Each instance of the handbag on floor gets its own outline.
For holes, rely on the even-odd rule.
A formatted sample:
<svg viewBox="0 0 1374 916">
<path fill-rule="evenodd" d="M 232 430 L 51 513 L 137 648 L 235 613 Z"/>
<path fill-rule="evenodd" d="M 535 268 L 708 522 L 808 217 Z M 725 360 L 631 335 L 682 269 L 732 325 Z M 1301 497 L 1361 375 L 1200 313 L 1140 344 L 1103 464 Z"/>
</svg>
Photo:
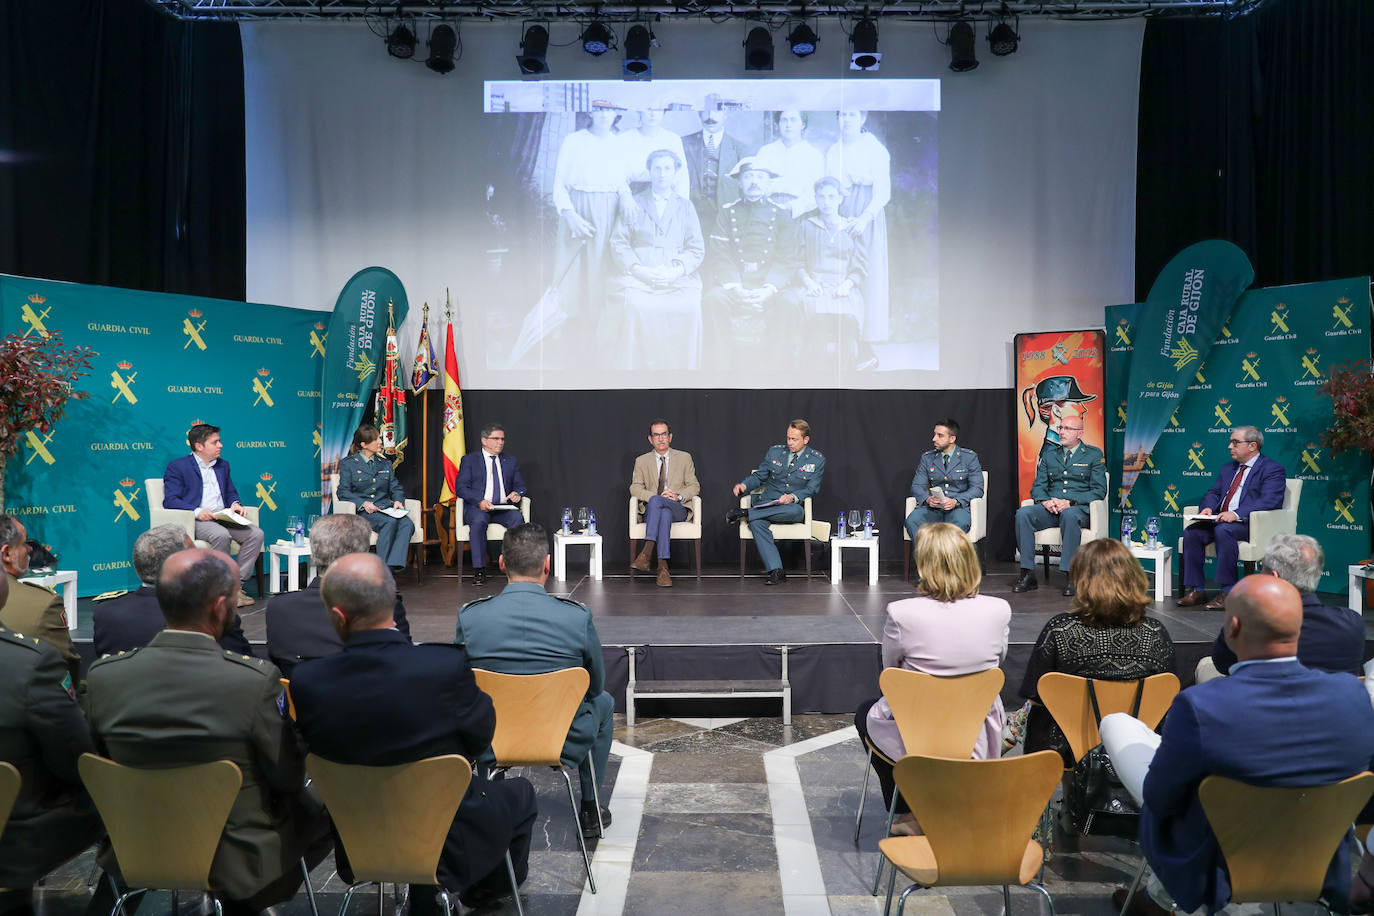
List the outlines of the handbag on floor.
<svg viewBox="0 0 1374 916">
<path fill-rule="evenodd" d="M 1103 746 L 1098 744 L 1076 763 L 1071 773 L 1064 799 L 1064 807 L 1071 825 L 1083 835 L 1092 833 L 1135 837 L 1140 809 L 1119 779 Z M 1090 679 L 1086 684 L 1095 719 L 1100 727 L 1101 715 L 1093 683 Z M 1138 717 L 1144 683 L 1141 679 L 1137 684 L 1130 715 Z M 1092 831 L 1095 821 L 1101 829 Z"/>
</svg>

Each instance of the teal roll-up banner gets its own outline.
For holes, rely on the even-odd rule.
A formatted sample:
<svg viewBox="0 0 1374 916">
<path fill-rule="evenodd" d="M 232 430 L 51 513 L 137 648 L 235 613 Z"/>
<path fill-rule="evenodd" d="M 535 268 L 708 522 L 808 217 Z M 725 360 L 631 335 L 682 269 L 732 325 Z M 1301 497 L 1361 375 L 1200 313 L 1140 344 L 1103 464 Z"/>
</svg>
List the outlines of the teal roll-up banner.
<svg viewBox="0 0 1374 916">
<path fill-rule="evenodd" d="M 1162 543 L 1177 548 L 1183 508 L 1198 503 L 1229 458 L 1227 442 L 1232 427 L 1251 424 L 1264 432 L 1263 454 L 1282 463 L 1289 477 L 1303 480 L 1296 531 L 1317 538 L 1327 555 L 1322 591 L 1345 592 L 1347 566 L 1365 561 L 1370 555 L 1370 455 L 1351 449 L 1334 458 L 1321 444 L 1322 433 L 1332 420 L 1331 401 L 1317 391 L 1333 365 L 1370 357 L 1370 279 L 1359 278 L 1247 291 L 1241 296 L 1221 328 L 1205 362 L 1191 364 L 1177 409 L 1165 419 L 1162 434 L 1144 459 L 1135 487 L 1126 497 L 1124 511 L 1134 515 L 1137 540 L 1150 516 L 1159 518 Z M 1139 402 L 1132 387 L 1135 327 L 1144 306 L 1136 304 L 1107 308 L 1107 383 L 1111 474 L 1119 473 L 1130 416 Z M 1119 532 L 1123 509 L 1112 503 L 1112 531 Z"/>
<path fill-rule="evenodd" d="M 1243 251 L 1230 242 L 1211 240 L 1193 244 L 1174 257 L 1158 275 L 1143 305 L 1139 308 L 1134 325 L 1134 356 L 1130 362 L 1128 391 L 1132 394 L 1124 434 L 1124 457 L 1120 475 L 1119 498 L 1129 495 L 1147 455 L 1155 445 L 1167 421 L 1179 405 L 1189 377 L 1207 358 L 1222 324 L 1254 277 L 1253 268 Z"/>
<path fill-rule="evenodd" d="M 362 420 L 367 404 L 367 397 L 377 385 L 383 368 L 389 304 L 398 328 L 404 320 L 408 307 L 404 286 L 395 274 L 384 268 L 374 266 L 359 271 L 346 283 L 337 300 L 328 328 L 321 388 L 325 395 L 320 404 L 321 444 L 318 470 L 322 512 L 327 512 L 331 500 L 330 475 L 337 471 L 338 461 L 346 454 L 354 432 Z"/>
<path fill-rule="evenodd" d="M 23 521 L 31 536 L 54 547 L 62 569 L 76 570 L 80 595 L 137 586 L 130 557 L 133 541 L 149 527 L 145 478 L 161 478 L 167 461 L 187 453 L 186 432 L 198 420 L 219 426 L 235 484 L 245 505 L 260 505 L 260 522 L 269 542 L 284 536 L 288 517 L 319 511 L 318 442 L 320 341 L 324 325 L 318 312 L 230 301 L 0 276 L 0 303 L 5 333 L 37 333 L 32 323 L 40 314 L 47 331 L 60 331 L 65 345 L 85 345 L 97 351 L 91 376 L 81 381 L 90 398 L 69 402 L 65 418 L 47 433 L 30 439 L 7 466 L 6 509 Z"/>
</svg>

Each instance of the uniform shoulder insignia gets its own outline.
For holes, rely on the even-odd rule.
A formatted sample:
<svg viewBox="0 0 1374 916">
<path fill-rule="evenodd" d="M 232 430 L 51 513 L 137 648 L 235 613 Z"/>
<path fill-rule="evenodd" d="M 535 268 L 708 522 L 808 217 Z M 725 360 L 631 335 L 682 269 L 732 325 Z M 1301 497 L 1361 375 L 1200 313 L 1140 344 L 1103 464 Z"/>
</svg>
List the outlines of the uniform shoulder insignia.
<svg viewBox="0 0 1374 916">
<path fill-rule="evenodd" d="M 561 596 L 555 596 L 549 596 L 560 602 L 574 606 L 582 610 L 589 612 L 589 608 L 584 604 L 569 597 Z"/>
<path fill-rule="evenodd" d="M 130 590 L 115 590 L 108 591 L 94 597 L 93 599 L 96 603 L 124 596 L 130 593 Z"/>
<path fill-rule="evenodd" d="M 491 600 L 497 596 L 494 594 L 491 594 L 478 598 L 464 604 L 460 608 L 460 613 L 464 610 L 487 601 Z"/>
<path fill-rule="evenodd" d="M 32 641 L 23 634 L 0 626 L 0 641 L 6 642 L 12 644 L 25 646 L 32 649 L 37 650 L 38 640 L 34 639 Z"/>
<path fill-rule="evenodd" d="M 120 660 L 133 657 L 140 650 L 137 648 L 130 650 L 122 650 L 114 654 L 107 654 L 102 656 L 91 663 L 92 669 L 96 666 L 116 662 Z"/>
<path fill-rule="evenodd" d="M 262 673 L 264 669 L 264 661 L 254 656 L 243 654 L 229 650 L 224 650 L 224 657 L 228 660 Z"/>
<path fill-rule="evenodd" d="M 39 590 L 52 595 L 57 595 L 56 591 L 51 587 L 32 582 L 20 580 L 22 585 Z"/>
</svg>

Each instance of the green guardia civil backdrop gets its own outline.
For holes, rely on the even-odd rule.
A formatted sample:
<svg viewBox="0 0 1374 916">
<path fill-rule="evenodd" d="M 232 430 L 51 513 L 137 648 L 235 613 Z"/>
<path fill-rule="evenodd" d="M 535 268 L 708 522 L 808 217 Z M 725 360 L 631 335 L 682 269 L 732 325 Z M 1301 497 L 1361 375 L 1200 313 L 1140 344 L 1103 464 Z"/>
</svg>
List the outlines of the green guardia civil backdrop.
<svg viewBox="0 0 1374 916">
<path fill-rule="evenodd" d="M 1282 463 L 1289 477 L 1303 479 L 1297 530 L 1319 540 L 1327 556 L 1321 591 L 1344 592 L 1347 584 L 1346 567 L 1370 556 L 1370 456 L 1352 449 L 1335 458 L 1321 444 L 1321 434 L 1332 418 L 1331 402 L 1317 391 L 1333 365 L 1370 357 L 1370 310 L 1369 277 L 1247 291 L 1236 302 L 1205 362 L 1188 378 L 1188 387 L 1149 455 L 1123 510 L 1135 516 L 1137 540 L 1143 540 L 1145 523 L 1151 516 L 1159 518 L 1161 543 L 1177 548 L 1183 508 L 1198 504 L 1230 457 L 1227 444 L 1231 427 L 1250 424 L 1264 430 L 1263 454 Z M 1127 391 L 1140 304 L 1110 307 L 1106 310 L 1108 457 L 1113 482 L 1120 480 L 1126 417 L 1138 394 Z M 1110 495 L 1112 532 L 1119 537 L 1122 514 L 1116 487 Z M 1182 560 L 1175 554 L 1174 571 L 1179 575 Z M 1213 560 L 1208 560 L 1208 579 L 1213 578 Z"/>
<path fill-rule="evenodd" d="M 89 346 L 98 353 L 80 387 L 92 396 L 69 403 L 65 418 L 46 435 L 30 437 L 8 465 L 5 508 L 23 521 L 31 537 L 51 545 L 64 569 L 77 570 L 81 596 L 138 586 L 131 562 L 132 542 L 149 527 L 145 478 L 161 478 L 167 462 L 189 452 L 184 434 L 198 420 L 221 427 L 225 458 L 244 505 L 260 505 L 260 523 L 269 544 L 284 535 L 290 515 L 319 514 L 319 377 L 327 315 L 283 307 L 38 280 L 0 275 L 0 303 L 6 335 L 60 331 L 64 344 Z"/>
</svg>

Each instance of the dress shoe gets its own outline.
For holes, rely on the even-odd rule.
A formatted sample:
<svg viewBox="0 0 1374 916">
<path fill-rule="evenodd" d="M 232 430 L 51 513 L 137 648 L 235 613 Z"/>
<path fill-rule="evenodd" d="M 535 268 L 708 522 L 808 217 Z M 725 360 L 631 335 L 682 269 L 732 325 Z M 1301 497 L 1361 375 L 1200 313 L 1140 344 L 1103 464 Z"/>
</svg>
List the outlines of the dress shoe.
<svg viewBox="0 0 1374 916">
<path fill-rule="evenodd" d="M 474 570 L 474 585 L 481 586 L 485 584 L 487 580 L 487 572 L 485 568 L 481 568 Z"/>
<path fill-rule="evenodd" d="M 255 604 L 255 599 L 244 591 L 240 589 L 237 599 L 237 606 L 240 607 L 250 606 Z"/>
<path fill-rule="evenodd" d="M 1131 898 L 1129 906 L 1125 911 L 1131 916 L 1169 916 L 1173 911 L 1165 909 L 1154 902 L 1141 887 Z M 1127 888 L 1118 888 L 1113 892 L 1112 899 L 1113 905 L 1117 912 L 1121 912 L 1122 906 L 1126 903 L 1127 893 Z"/>
<path fill-rule="evenodd" d="M 602 833 L 598 825 L 597 813 L 595 803 L 582 803 L 579 814 L 580 824 L 583 836 L 587 838 L 597 837 Z M 612 817 L 610 811 L 604 806 L 601 810 L 600 827 L 607 827 L 611 825 Z"/>
<path fill-rule="evenodd" d="M 629 566 L 633 569 L 647 573 L 651 571 L 651 559 L 655 545 L 655 541 L 646 541 L 642 549 Z"/>
<path fill-rule="evenodd" d="M 914 815 L 910 813 L 906 813 L 897 816 L 894 821 L 890 830 L 890 836 L 896 837 L 913 836 L 920 836 L 924 834 Z"/>
<path fill-rule="evenodd" d="M 1194 588 L 1188 590 L 1177 602 L 1177 606 L 1182 607 L 1193 607 L 1200 606 L 1206 603 L 1207 599 L 1205 593 L 1200 589 Z"/>
<path fill-rule="evenodd" d="M 669 571 L 666 559 L 660 559 L 657 571 L 657 585 L 660 587 L 672 587 L 673 583 Z"/>
<path fill-rule="evenodd" d="M 1212 610 L 1220 610 L 1224 609 L 1226 598 L 1226 593 L 1218 593 L 1214 598 L 1205 605 L 1205 609 Z"/>
<path fill-rule="evenodd" d="M 727 524 L 736 524 L 747 517 L 748 510 L 740 507 L 735 507 L 728 510 L 725 517 Z"/>
<path fill-rule="evenodd" d="M 1013 586 L 1013 593 L 1024 593 L 1038 588 L 1038 581 L 1033 570 L 1027 570 L 1023 569 Z"/>
<path fill-rule="evenodd" d="M 781 569 L 774 569 L 768 571 L 767 577 L 764 584 L 767 586 L 773 586 L 782 583 L 786 578 L 785 572 Z"/>
</svg>

